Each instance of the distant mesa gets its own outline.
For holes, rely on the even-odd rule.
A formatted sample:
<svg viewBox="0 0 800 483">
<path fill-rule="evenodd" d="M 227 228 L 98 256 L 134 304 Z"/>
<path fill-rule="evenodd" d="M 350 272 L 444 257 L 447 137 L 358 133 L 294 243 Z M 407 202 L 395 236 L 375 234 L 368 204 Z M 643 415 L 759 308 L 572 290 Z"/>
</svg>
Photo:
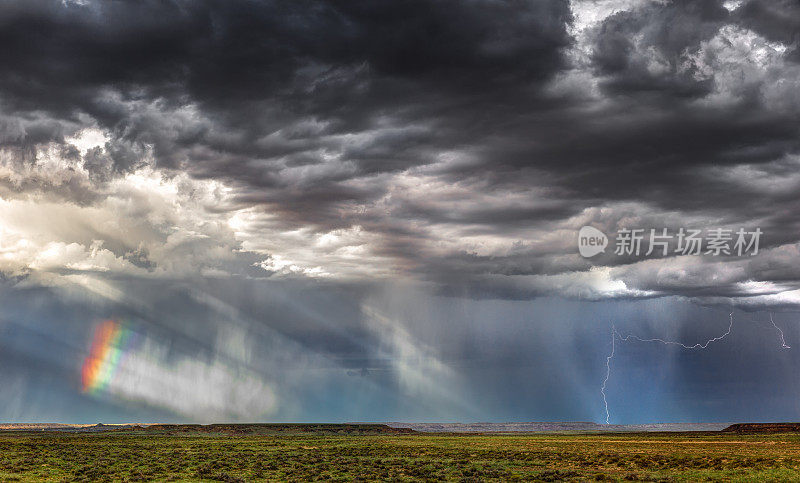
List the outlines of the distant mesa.
<svg viewBox="0 0 800 483">
<path fill-rule="evenodd" d="M 627 425 L 599 424 L 592 422 L 520 422 L 496 423 L 480 422 L 476 423 L 406 422 L 372 423 L 361 422 L 357 423 L 280 423 L 178 424 L 144 423 L 114 424 L 0 423 L 0 431 L 122 432 L 141 431 L 172 434 L 187 433 L 246 434 L 291 433 L 384 434 L 403 434 L 419 432 L 438 433 L 511 433 L 534 432 L 624 433 L 647 432 L 713 432 L 742 433 L 777 433 L 800 432 L 800 423 L 662 423 Z"/>
<path fill-rule="evenodd" d="M 221 423 L 208 425 L 192 424 L 154 424 L 145 426 L 147 431 L 161 431 L 169 433 L 201 432 L 208 433 L 243 434 L 268 433 L 280 432 L 323 433 L 359 434 L 391 433 L 392 434 L 413 433 L 413 430 L 402 428 L 393 428 L 383 424 L 359 423 L 256 423 L 249 424 L 235 423 L 228 424 Z"/>
<path fill-rule="evenodd" d="M 0 431 L 34 431 L 87 432 L 118 432 L 143 431 L 172 434 L 183 433 L 210 433 L 231 435 L 238 434 L 295 433 L 374 434 L 382 433 L 395 434 L 410 434 L 416 431 L 406 428 L 394 428 L 384 424 L 361 423 L 253 423 L 209 424 L 205 425 L 197 424 L 164 424 L 158 423 L 140 424 L 102 424 L 21 423 L 0 423 Z"/>
<path fill-rule="evenodd" d="M 800 432 L 800 423 L 737 423 L 729 426 L 722 430 L 723 432 L 746 433 L 777 433 Z"/>
<path fill-rule="evenodd" d="M 693 431 L 712 432 L 719 431 L 727 427 L 730 423 L 662 423 L 627 425 L 601 424 L 590 422 L 526 422 L 492 423 L 483 422 L 475 423 L 413 423 L 391 422 L 386 424 L 391 427 L 412 429 L 421 432 L 483 433 L 496 432 L 648 432 L 686 432 Z"/>
</svg>

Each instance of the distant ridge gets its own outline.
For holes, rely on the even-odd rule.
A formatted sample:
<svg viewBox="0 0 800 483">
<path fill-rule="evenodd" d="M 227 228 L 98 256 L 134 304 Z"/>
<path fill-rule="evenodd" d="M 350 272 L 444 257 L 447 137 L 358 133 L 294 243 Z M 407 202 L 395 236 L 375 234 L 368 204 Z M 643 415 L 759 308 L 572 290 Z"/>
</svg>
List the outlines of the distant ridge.
<svg viewBox="0 0 800 483">
<path fill-rule="evenodd" d="M 406 428 L 422 432 L 567 432 L 571 431 L 590 432 L 671 432 L 694 431 L 720 431 L 728 427 L 730 423 L 665 423 L 630 425 L 608 425 L 591 422 L 526 422 L 504 423 L 415 423 L 387 422 L 388 426 L 398 428 Z"/>
<path fill-rule="evenodd" d="M 253 434 L 282 433 L 328 433 L 351 434 L 402 434 L 413 433 L 413 429 L 403 428 L 395 428 L 384 424 L 368 423 L 246 423 L 184 424 L 142 423 L 122 424 L 73 424 L 51 423 L 0 423 L 0 431 L 46 431 L 69 432 L 103 432 L 138 431 L 157 432 L 170 434 L 187 433 Z"/>
<path fill-rule="evenodd" d="M 665 423 L 630 425 L 608 425 L 591 422 L 526 422 L 492 423 L 485 422 L 471 423 L 422 423 L 390 422 L 386 423 L 284 423 L 179 424 L 145 423 L 111 424 L 13 423 L 0 423 L 0 431 L 48 431 L 81 432 L 134 431 L 165 432 L 170 434 L 190 432 L 240 434 L 286 432 L 308 432 L 362 434 L 389 433 L 398 434 L 413 432 L 454 433 L 540 432 L 685 432 L 689 431 L 712 432 L 722 431 L 735 432 L 789 432 L 800 431 L 800 423 L 771 423 L 767 424 L 749 423 L 731 425 L 727 423 Z"/>
<path fill-rule="evenodd" d="M 0 423 L 0 430 L 7 431 L 77 431 L 85 432 L 98 431 L 106 431 L 124 429 L 130 429 L 139 425 L 133 424 L 104 424 L 100 423 L 92 424 L 75 424 L 53 423 Z"/>
<path fill-rule="evenodd" d="M 737 423 L 729 426 L 723 430 L 724 432 L 747 433 L 771 433 L 794 432 L 800 432 L 800 423 Z"/>
</svg>

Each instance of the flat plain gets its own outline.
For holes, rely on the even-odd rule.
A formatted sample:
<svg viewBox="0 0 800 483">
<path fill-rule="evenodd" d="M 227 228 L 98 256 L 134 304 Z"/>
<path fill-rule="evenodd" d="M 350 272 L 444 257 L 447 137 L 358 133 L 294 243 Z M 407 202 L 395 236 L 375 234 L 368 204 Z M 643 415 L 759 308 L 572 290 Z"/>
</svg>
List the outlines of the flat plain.
<svg viewBox="0 0 800 483">
<path fill-rule="evenodd" d="M 146 429 L 123 428 L 112 431 L 80 432 L 44 431 L 0 431 L 0 480 L 5 481 L 331 481 L 585 481 L 590 480 L 647 481 L 800 481 L 800 433 L 748 434 L 710 432 L 674 433 L 534 433 L 480 434 L 415 433 L 381 426 L 303 425 L 212 426 L 152 426 Z"/>
</svg>

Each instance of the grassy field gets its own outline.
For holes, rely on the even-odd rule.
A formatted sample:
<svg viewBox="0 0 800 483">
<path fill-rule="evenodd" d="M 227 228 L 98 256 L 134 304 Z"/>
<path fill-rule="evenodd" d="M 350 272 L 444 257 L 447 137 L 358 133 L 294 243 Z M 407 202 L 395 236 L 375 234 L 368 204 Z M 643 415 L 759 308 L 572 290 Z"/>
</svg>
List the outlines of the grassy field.
<svg viewBox="0 0 800 483">
<path fill-rule="evenodd" d="M 774 481 L 800 480 L 800 434 L 749 435 L 698 433 L 663 434 L 491 434 L 487 435 L 351 433 L 331 431 L 258 431 L 248 433 L 150 430 L 94 433 L 22 432 L 0 432 L 0 481 L 269 481 L 348 480 L 432 481 L 488 481 L 635 480 L 656 481 L 691 480 Z"/>
</svg>

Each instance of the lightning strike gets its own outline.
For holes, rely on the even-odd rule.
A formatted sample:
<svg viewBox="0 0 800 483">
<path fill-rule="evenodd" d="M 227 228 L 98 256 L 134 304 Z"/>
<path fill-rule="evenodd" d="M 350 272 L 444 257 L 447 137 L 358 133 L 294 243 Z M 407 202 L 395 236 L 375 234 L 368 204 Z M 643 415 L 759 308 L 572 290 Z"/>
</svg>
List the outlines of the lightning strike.
<svg viewBox="0 0 800 483">
<path fill-rule="evenodd" d="M 790 346 L 786 344 L 783 331 L 776 324 L 773 319 L 773 316 L 771 312 L 770 314 L 770 321 L 773 326 L 778 331 L 782 348 L 786 349 L 790 348 Z"/>
<path fill-rule="evenodd" d="M 615 348 L 617 339 L 622 342 L 626 342 L 632 340 L 640 342 L 657 342 L 666 345 L 675 345 L 687 350 L 705 349 L 712 343 L 722 340 L 731 333 L 733 324 L 732 311 L 729 315 L 730 322 L 726 332 L 719 336 L 710 339 L 703 343 L 697 343 L 693 345 L 687 345 L 681 342 L 665 340 L 660 338 L 652 338 L 644 339 L 634 335 L 630 335 L 622 336 L 612 324 L 612 345 L 610 354 L 606 359 L 606 363 L 607 369 L 605 378 L 601 386 L 601 392 L 603 399 L 606 415 L 606 424 L 609 424 L 610 418 L 610 414 L 605 390 L 611 374 L 611 362 L 615 354 Z M 782 348 L 789 350 L 790 346 L 786 344 L 783 331 L 777 325 L 774 321 L 772 313 L 770 313 L 770 321 L 774 328 L 778 331 Z"/>
<path fill-rule="evenodd" d="M 607 366 L 607 370 L 605 378 L 601 387 L 601 391 L 605 407 L 606 415 L 606 424 L 609 424 L 610 416 L 607 400 L 605 391 L 607 383 L 610 377 L 610 364 L 615 352 L 615 343 L 617 332 L 614 326 L 612 326 L 612 347 L 611 352 L 607 358 L 606 364 Z"/>
<path fill-rule="evenodd" d="M 675 345 L 688 350 L 705 349 L 712 343 L 722 340 L 731 333 L 733 324 L 732 311 L 729 315 L 730 322 L 726 332 L 719 336 L 710 339 L 703 343 L 697 343 L 693 345 L 687 345 L 680 342 L 666 340 L 659 338 L 644 339 L 633 335 L 629 335 L 623 336 L 616 330 L 615 326 L 612 326 L 612 345 L 611 352 L 607 358 L 606 362 L 607 368 L 606 376 L 601 387 L 601 391 L 604 403 L 606 415 L 606 424 L 609 424 L 610 416 L 605 390 L 610 377 L 611 367 L 611 362 L 615 353 L 616 340 L 618 339 L 622 342 L 633 340 L 641 342 L 657 342 L 666 345 Z M 781 330 L 781 339 L 783 337 Z"/>
</svg>

